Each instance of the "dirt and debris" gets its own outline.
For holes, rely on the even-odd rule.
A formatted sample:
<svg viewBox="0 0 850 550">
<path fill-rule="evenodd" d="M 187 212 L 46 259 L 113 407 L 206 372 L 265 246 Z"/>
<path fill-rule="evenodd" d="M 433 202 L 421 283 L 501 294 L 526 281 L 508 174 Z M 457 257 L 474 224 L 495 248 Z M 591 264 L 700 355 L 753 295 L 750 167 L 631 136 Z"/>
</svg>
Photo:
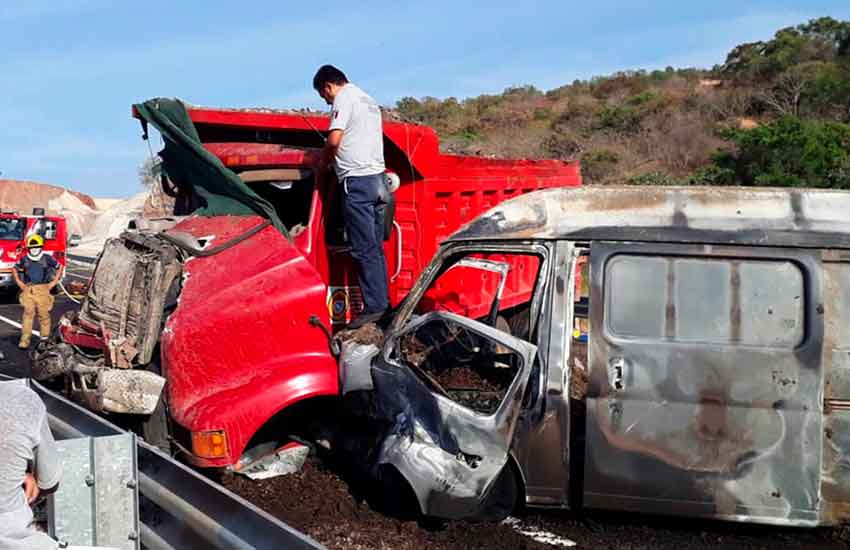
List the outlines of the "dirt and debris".
<svg viewBox="0 0 850 550">
<path fill-rule="evenodd" d="M 495 412 L 506 392 L 507 385 L 499 385 L 483 377 L 471 367 L 454 367 L 445 369 L 434 377 L 437 381 L 457 403 L 484 414 L 491 414 Z"/>
<path fill-rule="evenodd" d="M 355 494 L 346 482 L 311 457 L 300 472 L 289 475 L 257 482 L 240 477 L 229 476 L 223 480 L 225 486 L 270 513 L 282 519 L 294 528 L 306 533 L 331 549 L 362 549 L 433 550 L 463 548 L 477 549 L 502 548 L 540 550 L 552 548 L 528 538 L 507 525 L 487 523 L 450 522 L 422 527 L 416 520 L 396 518 L 377 512 L 366 502 L 365 497 Z"/>
<path fill-rule="evenodd" d="M 430 345 L 423 342 L 413 334 L 406 335 L 401 341 L 402 356 L 423 375 L 456 402 L 483 414 L 491 414 L 495 412 L 505 395 L 516 374 L 516 368 L 499 360 L 500 355 L 481 353 L 466 357 L 467 362 L 462 362 L 461 357 L 447 352 L 453 345 L 457 345 L 457 334 L 451 334 L 433 338 L 434 343 Z M 444 361 L 447 355 L 458 359 L 453 362 Z M 511 357 L 509 353 L 501 354 L 501 358 Z"/>
<path fill-rule="evenodd" d="M 586 399 L 589 382 L 589 376 L 586 361 L 588 356 L 587 351 L 587 344 L 573 340 L 570 355 L 570 363 L 571 367 L 570 374 L 570 384 L 569 388 L 570 398 L 579 401 Z"/>
<path fill-rule="evenodd" d="M 390 512 L 378 511 L 370 505 L 357 483 L 345 480 L 311 456 L 300 473 L 259 481 L 231 475 L 222 480 L 225 486 L 297 529 L 308 534 L 331 549 L 367 549 L 432 550 L 505 548 L 535 550 L 553 549 L 560 547 L 540 541 L 566 539 L 576 542 L 576 548 L 598 548 L 625 550 L 678 550 L 682 548 L 760 550 L 780 547 L 787 550 L 850 549 L 850 528 L 799 529 L 608 512 L 589 511 L 579 514 L 566 511 L 527 511 L 503 523 L 457 521 L 433 523 L 395 517 Z M 534 538 L 522 532 L 533 532 L 545 535 Z"/>
<path fill-rule="evenodd" d="M 350 329 L 339 332 L 336 338 L 341 343 L 354 342 L 363 345 L 373 345 L 380 347 L 383 345 L 384 337 L 383 331 L 375 323 L 368 323 L 363 326 L 356 329 Z"/>
</svg>

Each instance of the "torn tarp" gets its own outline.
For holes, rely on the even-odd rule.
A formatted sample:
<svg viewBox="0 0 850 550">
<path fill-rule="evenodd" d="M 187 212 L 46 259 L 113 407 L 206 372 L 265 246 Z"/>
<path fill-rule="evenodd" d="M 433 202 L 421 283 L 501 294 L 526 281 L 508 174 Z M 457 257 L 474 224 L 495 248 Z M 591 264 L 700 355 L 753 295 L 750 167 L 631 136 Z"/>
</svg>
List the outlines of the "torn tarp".
<svg viewBox="0 0 850 550">
<path fill-rule="evenodd" d="M 240 179 L 236 173 L 229 169 L 214 155 L 205 149 L 183 103 L 177 99 L 155 98 L 133 106 L 142 121 L 149 123 L 159 130 L 166 145 L 159 154 L 163 162 L 163 170 L 170 180 L 182 187 L 190 187 L 206 204 L 194 212 L 204 216 L 229 215 L 259 215 L 267 219 L 283 234 L 289 238 L 286 228 L 272 205 L 256 193 Z"/>
</svg>

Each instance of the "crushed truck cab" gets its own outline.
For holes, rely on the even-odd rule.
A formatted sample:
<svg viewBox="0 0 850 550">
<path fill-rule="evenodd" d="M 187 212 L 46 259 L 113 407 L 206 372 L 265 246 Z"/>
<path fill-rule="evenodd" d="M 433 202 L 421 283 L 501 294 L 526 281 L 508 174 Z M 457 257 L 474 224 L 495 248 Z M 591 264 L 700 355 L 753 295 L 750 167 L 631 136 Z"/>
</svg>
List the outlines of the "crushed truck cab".
<svg viewBox="0 0 850 550">
<path fill-rule="evenodd" d="M 71 396 L 97 411 L 128 416 L 149 441 L 184 454 L 195 466 L 240 468 L 249 462 L 254 448 L 270 449 L 332 408 L 324 403 L 340 395 L 338 366 L 331 349 L 333 334 L 361 312 L 362 302 L 342 218 L 340 187 L 333 176 L 322 177 L 314 170 L 329 126 L 326 116 L 288 112 L 197 108 L 161 99 L 134 106 L 134 116 L 163 134 L 163 191 L 175 197 L 175 223 L 167 229 L 130 231 L 107 242 L 96 267 L 89 292 L 79 312 L 61 320 L 59 340 L 39 349 L 33 365 L 34 378 L 63 380 Z M 392 305 L 400 304 L 443 240 L 472 218 L 506 199 L 535 190 L 580 185 L 579 164 L 549 160 L 500 160 L 443 155 L 433 129 L 385 120 L 384 143 L 390 197 L 385 208 L 385 248 Z M 458 299 L 473 301 L 479 289 L 472 280 Z"/>
</svg>

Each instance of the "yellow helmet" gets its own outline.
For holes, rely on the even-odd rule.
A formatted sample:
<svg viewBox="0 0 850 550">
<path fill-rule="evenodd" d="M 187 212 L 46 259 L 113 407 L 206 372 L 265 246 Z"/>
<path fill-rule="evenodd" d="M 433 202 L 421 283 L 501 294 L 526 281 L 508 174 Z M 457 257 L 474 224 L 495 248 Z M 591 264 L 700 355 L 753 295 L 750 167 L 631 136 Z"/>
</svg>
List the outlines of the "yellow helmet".
<svg viewBox="0 0 850 550">
<path fill-rule="evenodd" d="M 27 241 L 27 248 L 43 248 L 44 244 L 44 240 L 41 236 L 36 234 L 29 237 Z"/>
</svg>

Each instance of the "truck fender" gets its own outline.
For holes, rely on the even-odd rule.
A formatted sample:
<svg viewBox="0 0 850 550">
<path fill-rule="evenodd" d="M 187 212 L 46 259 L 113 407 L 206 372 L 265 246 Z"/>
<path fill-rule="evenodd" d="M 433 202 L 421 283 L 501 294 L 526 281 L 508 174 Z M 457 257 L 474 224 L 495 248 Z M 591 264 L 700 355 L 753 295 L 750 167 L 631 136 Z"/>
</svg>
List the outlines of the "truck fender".
<svg viewBox="0 0 850 550">
<path fill-rule="evenodd" d="M 172 410 L 176 421 L 191 431 L 226 430 L 228 442 L 228 455 L 226 459 L 216 459 L 202 465 L 217 466 L 233 465 L 238 461 L 252 437 L 275 416 L 296 403 L 312 398 L 339 395 L 338 373 L 335 365 L 328 356 L 310 357 L 297 356 L 287 358 L 287 366 L 276 364 L 273 369 L 258 366 L 257 372 L 271 372 L 271 376 L 259 377 L 240 387 L 226 390 L 208 396 L 184 411 Z"/>
</svg>

